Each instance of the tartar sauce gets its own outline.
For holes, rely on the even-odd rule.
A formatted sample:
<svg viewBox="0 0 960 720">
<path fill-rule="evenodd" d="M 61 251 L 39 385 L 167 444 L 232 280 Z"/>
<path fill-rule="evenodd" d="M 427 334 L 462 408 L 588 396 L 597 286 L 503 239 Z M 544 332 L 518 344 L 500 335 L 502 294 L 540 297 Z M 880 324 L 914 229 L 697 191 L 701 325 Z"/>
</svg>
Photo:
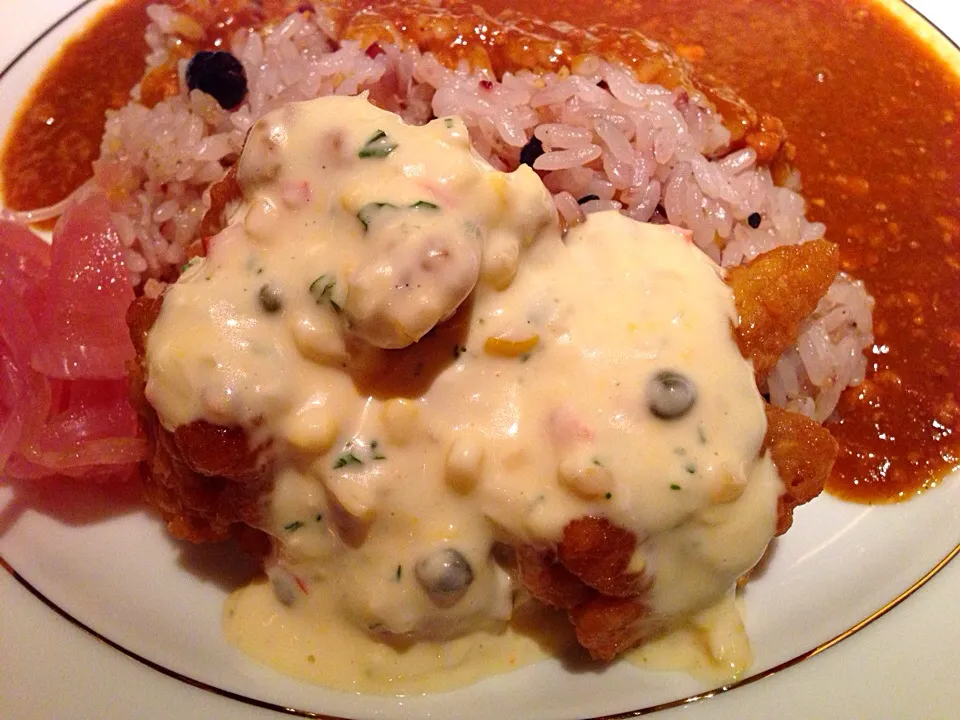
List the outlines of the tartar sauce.
<svg viewBox="0 0 960 720">
<path fill-rule="evenodd" d="M 767 423 L 751 369 L 733 340 L 734 304 L 718 268 L 677 228 L 639 224 L 615 212 L 595 214 L 562 237 L 551 197 L 530 167 L 500 173 L 475 154 L 462 121 L 443 117 L 418 128 L 360 98 L 332 97 L 286 106 L 267 114 L 251 131 L 237 169 L 243 198 L 227 227 L 169 289 L 147 345 L 147 396 L 168 430 L 198 420 L 245 427 L 252 442 L 269 454 L 274 489 L 263 500 L 262 527 L 276 542 L 266 568 L 269 581 L 240 590 L 227 604 L 227 636 L 248 653 L 274 667 L 325 684 L 371 692 L 437 689 L 537 659 L 543 653 L 527 632 L 504 631 L 526 598 L 510 560 L 510 546 L 557 544 L 567 523 L 583 516 L 605 517 L 638 538 L 630 569 L 650 578 L 646 602 L 657 624 L 685 633 L 735 626 L 732 636 L 743 635 L 739 620 L 710 623 L 731 607 L 733 585 L 761 556 L 773 534 L 781 482 L 762 445 Z M 706 642 L 713 660 L 735 674 L 747 661 L 746 644 L 736 639 Z"/>
</svg>

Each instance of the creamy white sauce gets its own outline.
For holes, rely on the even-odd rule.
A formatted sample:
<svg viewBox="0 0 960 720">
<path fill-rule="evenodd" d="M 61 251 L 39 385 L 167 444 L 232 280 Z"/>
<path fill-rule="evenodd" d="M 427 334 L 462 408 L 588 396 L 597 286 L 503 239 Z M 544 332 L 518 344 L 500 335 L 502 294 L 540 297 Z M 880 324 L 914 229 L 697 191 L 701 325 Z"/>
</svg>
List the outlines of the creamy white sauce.
<svg viewBox="0 0 960 720">
<path fill-rule="evenodd" d="M 275 469 L 274 490 L 266 500 L 261 527 L 277 540 L 267 569 L 275 592 L 255 585 L 230 600 L 227 635 L 246 652 L 288 673 L 366 692 L 440 688 L 537 659 L 529 639 L 505 628 L 517 602 L 517 579 L 497 552 L 499 544 L 556 544 L 570 519 L 603 515 L 639 538 L 631 567 L 653 579 L 647 602 L 655 619 L 675 628 L 732 625 L 708 620 L 741 575 L 759 559 L 773 534 L 781 485 L 770 458 L 760 455 L 766 420 L 750 367 L 733 340 L 734 302 L 716 267 L 676 228 L 638 224 L 616 213 L 595 214 L 561 239 L 551 198 L 529 167 L 505 175 L 472 154 L 464 125 L 452 117 L 414 128 L 358 98 L 325 98 L 272 111 L 251 132 L 237 172 L 245 196 L 231 223 L 167 293 L 147 347 L 148 397 L 168 429 L 197 420 L 246 427 L 256 445 L 268 444 Z M 664 370 L 681 374 L 697 392 L 694 405 L 674 419 L 657 418 L 649 408 L 651 382 Z M 329 646 L 354 647 L 360 659 L 379 646 L 387 660 L 334 675 L 318 657 Z M 742 641 L 697 642 L 713 663 L 741 669 L 750 653 Z M 464 669 L 427 683 L 401 682 L 453 665 Z M 388 648 L 400 641 L 421 649 L 391 657 Z M 505 666 L 494 658 L 517 657 Z"/>
<path fill-rule="evenodd" d="M 333 595 L 314 594 L 303 609 L 278 604 L 269 582 L 258 582 L 231 594 L 224 608 L 224 626 L 228 640 L 245 653 L 287 675 L 332 688 L 368 694 L 419 694 L 443 691 L 517 669 L 549 657 L 575 657 L 576 640 L 564 614 L 530 601 L 517 608 L 508 627 L 476 631 L 442 641 L 423 640 L 414 642 L 369 634 L 353 623 L 344 621 Z"/>
</svg>

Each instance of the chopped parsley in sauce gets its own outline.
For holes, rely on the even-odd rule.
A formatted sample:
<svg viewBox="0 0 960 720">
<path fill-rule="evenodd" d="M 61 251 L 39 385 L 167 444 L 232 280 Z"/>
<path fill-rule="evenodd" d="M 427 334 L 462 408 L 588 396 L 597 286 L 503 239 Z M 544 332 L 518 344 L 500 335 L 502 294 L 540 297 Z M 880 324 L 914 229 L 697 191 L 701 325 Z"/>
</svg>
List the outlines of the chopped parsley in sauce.
<svg viewBox="0 0 960 720">
<path fill-rule="evenodd" d="M 384 158 L 391 154 L 399 146 L 382 130 L 377 130 L 365 143 L 358 153 L 358 157 L 362 159 L 373 158 Z"/>
</svg>

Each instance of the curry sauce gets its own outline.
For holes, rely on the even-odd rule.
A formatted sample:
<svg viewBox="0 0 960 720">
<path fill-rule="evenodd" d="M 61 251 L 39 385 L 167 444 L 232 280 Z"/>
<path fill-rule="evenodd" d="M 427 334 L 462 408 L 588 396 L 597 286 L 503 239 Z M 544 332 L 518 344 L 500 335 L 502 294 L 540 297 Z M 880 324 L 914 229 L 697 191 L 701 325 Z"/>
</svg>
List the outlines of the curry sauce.
<svg viewBox="0 0 960 720">
<path fill-rule="evenodd" d="M 934 485 L 960 462 L 960 442 L 953 434 L 958 422 L 957 379 L 960 375 L 960 152 L 956 144 L 960 106 L 960 84 L 954 72 L 881 4 L 864 0 L 731 0 L 721 4 L 708 0 L 637 0 L 632 3 L 609 2 L 593 7 L 591 21 L 633 27 L 675 46 L 686 59 L 732 86 L 755 106 L 782 118 L 797 149 L 795 162 L 802 174 L 811 219 L 826 222 L 830 239 L 840 244 L 844 269 L 865 281 L 877 303 L 874 313 L 876 342 L 868 356 L 870 371 L 866 383 L 845 393 L 831 428 L 841 443 L 841 454 L 828 490 L 842 497 L 863 502 L 897 501 Z M 90 164 L 98 155 L 104 109 L 121 106 L 141 74 L 146 0 L 127 0 L 105 11 L 86 31 L 64 47 L 21 110 L 7 137 L 2 169 L 4 203 L 18 210 L 55 203 L 91 175 Z M 583 11 L 575 2 L 531 0 L 524 11 L 576 23 Z M 222 22 L 218 36 L 254 17 L 239 16 Z M 495 13 L 510 4 L 502 0 L 485 0 L 482 4 Z M 83 93 L 77 93 L 76 77 L 84 76 Z"/>
</svg>

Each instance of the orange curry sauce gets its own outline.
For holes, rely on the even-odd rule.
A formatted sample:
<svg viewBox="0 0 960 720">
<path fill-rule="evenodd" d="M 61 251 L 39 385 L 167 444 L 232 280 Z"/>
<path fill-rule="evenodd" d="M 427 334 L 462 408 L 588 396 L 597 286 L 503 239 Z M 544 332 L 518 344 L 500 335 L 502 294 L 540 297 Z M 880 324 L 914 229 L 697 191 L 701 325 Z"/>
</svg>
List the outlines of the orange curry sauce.
<svg viewBox="0 0 960 720">
<path fill-rule="evenodd" d="M 829 237 L 841 246 L 844 269 L 864 280 L 875 299 L 875 345 L 869 353 L 869 380 L 844 394 L 832 430 L 841 443 L 841 453 L 828 489 L 839 497 L 864 502 L 896 501 L 932 486 L 960 461 L 960 291 L 960 80 L 883 7 L 867 0 L 606 0 L 591 6 L 589 21 L 636 28 L 676 47 L 689 60 L 731 86 L 759 110 L 782 118 L 797 149 L 796 163 L 802 173 L 811 219 L 826 222 Z M 1 167 L 5 204 L 21 210 L 56 202 L 91 175 L 90 163 L 97 157 L 105 109 L 120 107 L 142 73 L 146 0 L 125 0 L 105 12 L 49 66 L 9 133 Z M 583 5 L 572 0 L 526 0 L 523 11 L 573 23 L 583 22 Z M 481 5 L 495 12 L 512 5 L 511 0 L 482 0 Z M 237 17 L 234 26 L 250 19 Z"/>
</svg>

